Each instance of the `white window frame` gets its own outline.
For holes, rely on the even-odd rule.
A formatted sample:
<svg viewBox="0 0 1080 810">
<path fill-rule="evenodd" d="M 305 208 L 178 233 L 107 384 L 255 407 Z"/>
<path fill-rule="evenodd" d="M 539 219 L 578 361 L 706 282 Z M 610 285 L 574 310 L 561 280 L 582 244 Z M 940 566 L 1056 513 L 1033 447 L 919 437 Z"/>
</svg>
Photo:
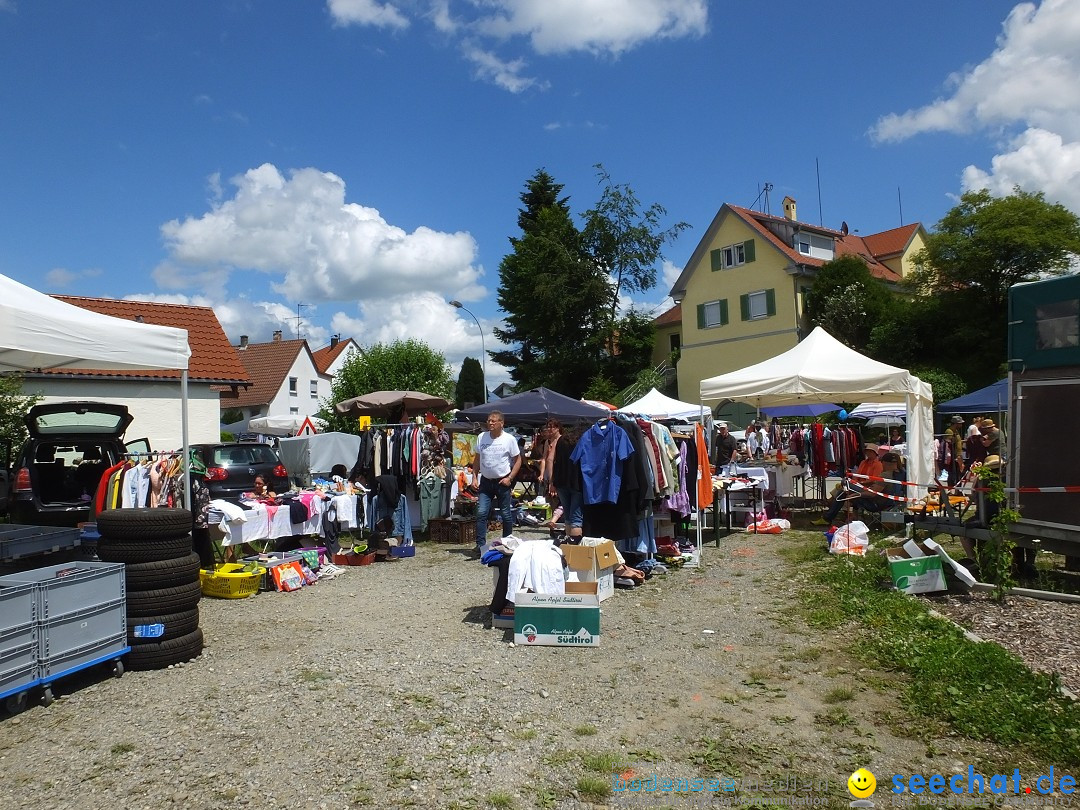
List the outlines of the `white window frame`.
<svg viewBox="0 0 1080 810">
<path fill-rule="evenodd" d="M 748 304 L 749 320 L 755 320 L 768 317 L 767 290 L 759 290 L 748 294 Z M 755 302 L 760 301 L 760 313 L 755 313 Z"/>
<path fill-rule="evenodd" d="M 311 398 L 316 399 L 318 398 L 318 383 L 315 379 L 310 382 L 310 394 Z"/>
<path fill-rule="evenodd" d="M 299 415 L 299 408 L 294 406 L 295 407 L 290 407 L 290 415 Z"/>
<path fill-rule="evenodd" d="M 704 303 L 704 316 L 705 328 L 711 328 L 723 325 L 721 315 L 721 300 L 717 300 Z M 715 315 L 715 319 L 710 319 L 710 309 Z"/>
<path fill-rule="evenodd" d="M 298 377 L 289 377 L 289 394 L 292 398 L 298 396 Z"/>
<path fill-rule="evenodd" d="M 743 241 L 721 248 L 722 269 L 728 269 L 745 264 L 745 247 Z"/>
</svg>

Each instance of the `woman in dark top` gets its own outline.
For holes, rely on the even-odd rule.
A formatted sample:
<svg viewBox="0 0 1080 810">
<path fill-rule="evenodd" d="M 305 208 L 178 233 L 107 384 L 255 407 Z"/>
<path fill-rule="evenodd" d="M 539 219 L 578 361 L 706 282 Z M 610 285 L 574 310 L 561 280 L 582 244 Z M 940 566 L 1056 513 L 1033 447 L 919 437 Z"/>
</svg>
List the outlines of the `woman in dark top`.
<svg viewBox="0 0 1080 810">
<path fill-rule="evenodd" d="M 563 509 L 563 519 L 568 537 L 581 538 L 583 531 L 583 498 L 577 465 L 572 462 L 570 457 L 574 447 L 574 441 L 562 432 L 562 425 L 555 420 L 549 420 L 546 429 L 548 441 L 553 443 L 550 483 L 548 487 L 548 494 L 557 496 Z"/>
</svg>

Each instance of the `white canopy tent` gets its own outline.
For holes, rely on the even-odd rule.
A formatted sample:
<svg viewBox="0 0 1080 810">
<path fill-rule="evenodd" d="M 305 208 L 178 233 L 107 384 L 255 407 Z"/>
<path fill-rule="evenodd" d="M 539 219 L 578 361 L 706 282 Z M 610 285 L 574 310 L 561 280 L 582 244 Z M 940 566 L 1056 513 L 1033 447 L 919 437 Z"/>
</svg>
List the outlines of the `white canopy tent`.
<svg viewBox="0 0 1080 810">
<path fill-rule="evenodd" d="M 95 313 L 58 300 L 26 286 L 0 274 L 0 372 L 27 371 L 38 369 L 89 369 L 100 370 L 181 369 L 182 429 L 184 459 L 189 458 L 188 403 L 188 368 L 190 353 L 187 331 L 183 329 L 140 323 Z"/>
<path fill-rule="evenodd" d="M 908 480 L 919 483 L 913 495 L 925 494 L 925 486 L 933 482 L 933 456 L 932 387 L 903 369 L 872 360 L 845 346 L 818 326 L 810 335 L 789 351 L 747 368 L 703 380 L 700 385 L 700 394 L 703 404 L 728 399 L 746 402 L 756 406 L 845 401 L 872 402 L 896 402 L 898 395 L 903 396 L 907 415 L 907 434 L 909 454 Z"/>
<path fill-rule="evenodd" d="M 318 432 L 326 429 L 328 423 L 317 417 L 288 414 L 287 415 L 252 417 L 247 424 L 248 429 L 253 432 L 277 436 L 295 436 L 303 426 L 305 421 L 309 421 Z"/>
<path fill-rule="evenodd" d="M 699 418 L 703 409 L 700 404 L 687 403 L 674 399 L 663 394 L 654 387 L 641 398 L 618 409 L 622 413 L 645 415 L 653 419 L 692 419 Z"/>
</svg>

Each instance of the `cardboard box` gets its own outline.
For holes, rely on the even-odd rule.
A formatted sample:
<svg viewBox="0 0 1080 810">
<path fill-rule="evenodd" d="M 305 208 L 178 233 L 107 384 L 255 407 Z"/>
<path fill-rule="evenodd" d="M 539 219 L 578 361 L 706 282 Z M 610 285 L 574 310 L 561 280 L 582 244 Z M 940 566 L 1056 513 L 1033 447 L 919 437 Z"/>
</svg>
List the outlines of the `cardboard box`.
<svg viewBox="0 0 1080 810">
<path fill-rule="evenodd" d="M 934 554 L 918 557 L 911 557 L 903 547 L 895 547 L 887 550 L 887 560 L 894 585 L 900 591 L 911 594 L 945 591 L 946 587 L 941 558 Z"/>
<path fill-rule="evenodd" d="M 561 548 L 569 570 L 568 582 L 583 583 L 597 582 L 597 599 L 602 602 L 614 594 L 614 571 L 619 561 L 614 543 L 609 540 L 598 540 L 595 545 L 584 545 L 587 539 L 583 539 L 583 545 L 562 544 Z"/>
<path fill-rule="evenodd" d="M 600 642 L 600 612 L 597 582 L 578 583 L 568 582 L 565 587 L 567 592 L 562 595 L 519 592 L 515 595 L 514 636 L 516 644 L 524 646 L 552 646 L 597 647 Z"/>
</svg>

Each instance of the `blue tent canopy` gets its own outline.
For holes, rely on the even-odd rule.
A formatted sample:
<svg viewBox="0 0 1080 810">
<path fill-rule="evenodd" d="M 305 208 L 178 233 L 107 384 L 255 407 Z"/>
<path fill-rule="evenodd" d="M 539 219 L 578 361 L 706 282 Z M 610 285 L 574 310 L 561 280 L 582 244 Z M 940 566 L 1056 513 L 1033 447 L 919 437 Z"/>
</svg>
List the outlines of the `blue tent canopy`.
<svg viewBox="0 0 1080 810">
<path fill-rule="evenodd" d="M 571 398 L 546 388 L 542 387 L 509 396 L 499 400 L 458 412 L 455 419 L 468 422 L 484 422 L 491 410 L 499 410 L 504 414 L 506 425 L 542 425 L 549 418 L 555 418 L 567 424 L 597 420 L 609 417 L 611 412 L 606 409 L 595 407 L 580 400 Z"/>
<path fill-rule="evenodd" d="M 840 405 L 825 403 L 815 403 L 798 405 L 771 407 L 762 407 L 761 412 L 770 418 L 796 417 L 803 416 L 815 417 L 827 413 L 841 410 Z"/>
<path fill-rule="evenodd" d="M 938 405 L 937 410 L 943 413 L 1001 413 L 1008 410 L 1008 382 L 1007 377 L 991 385 Z"/>
</svg>

